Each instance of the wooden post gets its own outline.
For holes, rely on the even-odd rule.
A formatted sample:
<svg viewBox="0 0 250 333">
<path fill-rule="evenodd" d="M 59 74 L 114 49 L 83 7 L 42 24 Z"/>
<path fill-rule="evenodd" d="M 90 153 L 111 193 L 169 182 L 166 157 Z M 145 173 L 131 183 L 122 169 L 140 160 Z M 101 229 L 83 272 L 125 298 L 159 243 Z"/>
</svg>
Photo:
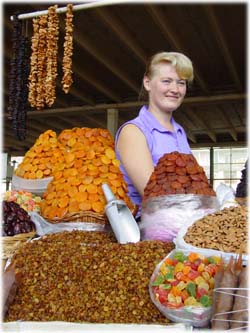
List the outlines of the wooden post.
<svg viewBox="0 0 250 333">
<path fill-rule="evenodd" d="M 119 110 L 117 109 L 113 109 L 107 109 L 107 128 L 110 132 L 113 137 L 114 137 L 116 132 L 118 128 L 118 124 Z"/>
</svg>

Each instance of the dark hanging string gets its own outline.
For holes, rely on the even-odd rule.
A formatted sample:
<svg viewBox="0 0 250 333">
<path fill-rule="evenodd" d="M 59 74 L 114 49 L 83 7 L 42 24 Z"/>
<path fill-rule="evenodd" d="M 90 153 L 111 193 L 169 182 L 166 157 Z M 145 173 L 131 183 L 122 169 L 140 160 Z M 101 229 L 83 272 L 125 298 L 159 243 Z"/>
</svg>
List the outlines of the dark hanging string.
<svg viewBox="0 0 250 333">
<path fill-rule="evenodd" d="M 28 107 L 28 85 L 29 67 L 30 47 L 29 38 L 24 36 L 24 34 L 27 35 L 27 27 L 23 27 L 25 23 L 17 19 L 17 12 L 14 16 L 13 24 L 12 45 L 13 53 L 10 65 L 11 66 L 10 70 L 9 81 L 10 79 L 9 88 L 9 99 L 8 114 L 9 118 L 12 122 L 12 128 L 16 137 L 20 140 L 25 140 L 26 136 L 27 109 Z"/>
</svg>

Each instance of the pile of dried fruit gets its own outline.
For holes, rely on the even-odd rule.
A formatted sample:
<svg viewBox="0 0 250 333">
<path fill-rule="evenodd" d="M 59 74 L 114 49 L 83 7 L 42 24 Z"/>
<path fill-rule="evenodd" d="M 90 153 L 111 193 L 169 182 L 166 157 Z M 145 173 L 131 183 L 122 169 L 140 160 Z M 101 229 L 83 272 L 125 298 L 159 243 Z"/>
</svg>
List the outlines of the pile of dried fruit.
<svg viewBox="0 0 250 333">
<path fill-rule="evenodd" d="M 239 252 L 240 248 L 245 253 L 247 253 L 247 210 L 246 206 L 240 206 L 238 207 L 233 207 L 225 208 L 212 214 L 207 215 L 203 218 L 197 221 L 191 226 L 188 229 L 184 239 L 186 243 L 201 248 L 206 248 L 218 250 L 225 252 Z"/>
<path fill-rule="evenodd" d="M 159 160 L 145 188 L 143 200 L 153 197 L 172 194 L 193 194 L 215 196 L 216 194 L 209 183 L 203 168 L 198 164 L 195 158 L 192 154 L 185 154 L 176 152 L 172 152 L 163 155 Z"/>
<path fill-rule="evenodd" d="M 104 215 L 104 209 L 106 202 L 101 185 L 107 183 L 117 198 L 123 200 L 133 212 L 134 207 L 127 194 L 127 185 L 124 180 L 119 168 L 119 161 L 115 158 L 114 141 L 109 131 L 105 129 L 84 127 L 84 128 L 65 129 L 57 136 L 54 131 L 48 130 L 39 136 L 34 145 L 25 155 L 23 160 L 14 173 L 20 177 L 28 179 L 39 179 L 50 176 L 53 178 L 44 194 L 44 199 L 41 204 L 41 213 L 43 217 L 51 221 L 65 218 L 67 216 L 83 211 L 90 211 Z"/>
<path fill-rule="evenodd" d="M 58 141 L 62 143 L 66 149 L 65 160 L 55 166 L 53 170 L 53 179 L 48 186 L 44 195 L 44 199 L 41 205 L 41 213 L 47 219 L 52 220 L 57 218 L 61 219 L 68 215 L 82 211 L 91 211 L 96 213 L 103 214 L 106 202 L 101 185 L 107 183 L 117 198 L 123 200 L 132 211 L 133 206 L 127 195 L 127 185 L 124 180 L 119 168 L 119 162 L 115 157 L 114 146 L 114 142 L 108 130 L 95 128 L 73 128 L 62 131 L 58 137 Z"/>
<path fill-rule="evenodd" d="M 35 231 L 35 225 L 31 220 L 30 216 L 28 214 L 24 209 L 20 207 L 20 205 L 14 202 L 3 201 L 3 213 L 2 228 L 2 232 L 3 236 L 12 236 L 23 233 L 28 233 L 34 231 Z"/>
<path fill-rule="evenodd" d="M 33 211 L 34 212 L 40 212 L 40 204 L 42 200 L 42 198 L 33 194 L 30 192 L 25 191 L 9 190 L 10 191 L 6 191 L 3 195 L 3 200 L 16 202 L 16 203 L 20 205 L 20 207 L 29 212 Z"/>
<path fill-rule="evenodd" d="M 13 259 L 20 279 L 20 285 L 15 299 L 8 312 L 7 321 L 25 320 L 30 321 L 55 321 L 106 323 L 166 323 L 170 322 L 158 310 L 151 301 L 148 290 L 149 281 L 156 264 L 166 256 L 173 248 L 173 243 L 169 243 L 157 241 L 146 241 L 122 245 L 115 242 L 113 236 L 99 232 L 92 232 L 74 231 L 48 235 L 36 241 L 27 243 L 18 250 Z"/>
<path fill-rule="evenodd" d="M 65 159 L 65 147 L 58 141 L 57 136 L 55 132 L 51 130 L 47 130 L 47 131 L 41 134 L 32 146 L 25 155 L 24 158 L 15 171 L 15 175 L 27 179 L 40 179 L 52 176 L 54 166 L 58 163 L 63 163 Z"/>
</svg>

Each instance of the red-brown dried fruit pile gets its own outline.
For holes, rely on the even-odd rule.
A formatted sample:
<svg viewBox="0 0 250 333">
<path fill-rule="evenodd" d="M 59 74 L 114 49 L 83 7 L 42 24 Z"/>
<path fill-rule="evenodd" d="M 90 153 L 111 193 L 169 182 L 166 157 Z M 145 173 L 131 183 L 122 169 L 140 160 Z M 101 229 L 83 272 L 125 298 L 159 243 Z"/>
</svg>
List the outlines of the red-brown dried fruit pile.
<svg viewBox="0 0 250 333">
<path fill-rule="evenodd" d="M 192 154 L 185 154 L 177 152 L 171 152 L 163 155 L 159 160 L 145 188 L 143 200 L 153 197 L 172 194 L 193 194 L 215 196 L 216 194 L 209 183 L 203 168 L 198 164 L 195 158 Z"/>
<path fill-rule="evenodd" d="M 169 323 L 168 319 L 163 316 L 151 301 L 148 289 L 149 280 L 156 264 L 162 260 L 174 247 L 172 242 L 150 241 L 145 241 L 123 245 L 116 243 L 114 238 L 111 234 L 98 232 L 73 231 L 47 235 L 36 241 L 30 242 L 19 248 L 13 259 L 15 264 L 20 283 L 14 302 L 10 305 L 6 321 L 26 320 L 35 321 L 55 321 L 109 323 Z"/>
</svg>

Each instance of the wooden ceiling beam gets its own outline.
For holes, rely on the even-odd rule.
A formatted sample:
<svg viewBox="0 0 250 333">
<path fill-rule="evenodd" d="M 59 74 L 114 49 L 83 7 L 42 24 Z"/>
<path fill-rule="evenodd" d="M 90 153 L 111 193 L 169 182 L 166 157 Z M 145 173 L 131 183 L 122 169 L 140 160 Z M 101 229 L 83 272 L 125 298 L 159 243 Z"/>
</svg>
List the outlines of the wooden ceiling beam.
<svg viewBox="0 0 250 333">
<path fill-rule="evenodd" d="M 120 102 L 121 100 L 120 96 L 119 96 L 113 91 L 106 86 L 103 85 L 100 81 L 95 79 L 92 75 L 85 70 L 87 69 L 83 69 L 82 66 L 78 65 L 76 74 L 83 80 L 87 82 L 98 90 L 103 93 L 107 96 L 112 100 L 116 102 Z"/>
<path fill-rule="evenodd" d="M 93 127 L 102 128 L 106 128 L 106 125 L 105 127 L 103 126 L 104 124 L 103 122 L 98 120 L 94 117 L 88 116 L 89 115 L 84 115 L 83 120 L 85 119 L 88 120 L 89 123 L 94 125 L 93 126 Z"/>
<path fill-rule="evenodd" d="M 217 142 L 216 136 L 215 134 L 205 121 L 200 117 L 198 115 L 197 108 L 193 106 L 194 107 L 189 107 L 184 109 L 188 112 L 188 116 L 191 120 L 192 118 L 194 122 L 197 123 L 199 128 L 203 128 L 205 133 L 210 137 L 213 142 Z"/>
<path fill-rule="evenodd" d="M 68 94 L 71 95 L 72 95 L 83 101 L 88 104 L 94 106 L 92 105 L 96 105 L 95 104 L 94 100 L 88 97 L 84 94 L 85 93 L 81 91 L 76 88 L 72 85 L 70 89 Z"/>
<path fill-rule="evenodd" d="M 57 118 L 53 118 L 49 117 L 44 120 L 38 120 L 38 118 L 34 119 L 36 120 L 30 121 L 28 123 L 28 129 L 31 128 L 36 130 L 39 131 L 38 136 L 48 129 L 51 129 L 55 131 L 61 131 L 61 126 L 57 124 Z"/>
<path fill-rule="evenodd" d="M 207 5 L 203 7 L 206 13 L 214 33 L 213 37 L 216 39 L 218 46 L 220 49 L 222 53 L 222 55 L 225 60 L 228 67 L 230 71 L 230 73 L 235 83 L 238 90 L 239 91 L 243 90 L 242 89 L 242 85 L 233 60 L 222 32 L 218 21 L 214 13 L 213 9 L 211 5 Z"/>
<path fill-rule="evenodd" d="M 109 9 L 103 8 L 99 8 L 101 9 L 96 9 L 95 12 L 108 27 L 116 34 L 119 39 L 120 40 L 132 51 L 143 64 L 147 64 L 147 56 L 144 51 L 140 46 L 138 40 L 135 39 L 128 30 L 122 22 L 114 15 L 112 13 Z"/>
<path fill-rule="evenodd" d="M 238 116 L 240 120 L 242 125 L 245 126 L 247 125 L 247 118 L 248 112 L 244 112 L 244 110 L 246 107 L 240 103 L 232 103 L 233 110 L 235 111 Z"/>
<path fill-rule="evenodd" d="M 94 44 L 86 37 L 86 35 L 81 34 L 81 32 L 75 29 L 74 34 L 75 42 L 77 42 L 81 48 L 85 49 L 88 53 L 89 53 L 99 62 L 107 68 L 123 82 L 138 94 L 140 90 L 140 86 L 136 85 L 138 84 L 128 76 L 126 71 L 124 71 L 117 65 L 113 63 L 112 62 L 108 56 L 106 56 L 98 50 Z"/>
<path fill-rule="evenodd" d="M 174 113 L 174 118 L 184 129 L 186 133 L 188 138 L 191 142 L 196 143 L 197 141 L 196 137 L 195 136 L 192 131 L 193 125 L 193 124 L 190 120 L 186 115 L 185 113 L 180 110 L 180 112 Z"/>
<path fill-rule="evenodd" d="M 144 7 L 146 7 L 149 13 L 159 27 L 166 40 L 168 40 L 171 45 L 173 46 L 176 51 L 181 52 L 185 52 L 185 51 L 178 38 L 178 37 L 171 29 L 167 24 L 167 20 L 166 18 L 160 10 L 159 7 L 151 5 L 147 5 Z M 209 94 L 209 92 L 205 82 L 201 75 L 196 68 L 195 70 L 194 68 L 195 74 L 195 79 L 205 94 Z"/>
<path fill-rule="evenodd" d="M 180 124 L 185 124 L 185 126 L 191 130 L 193 130 L 195 128 L 194 124 L 187 116 L 185 112 L 182 111 L 186 108 L 183 107 L 182 106 L 180 110 L 176 110 L 174 113 L 174 119 L 177 115 L 179 118 Z"/>
<path fill-rule="evenodd" d="M 197 143 L 197 139 L 193 133 L 192 134 L 191 130 L 187 129 L 185 129 L 185 131 L 189 140 L 193 143 Z"/>
<path fill-rule="evenodd" d="M 78 119 L 78 122 L 76 119 L 75 122 L 72 118 L 66 117 L 60 117 L 59 119 L 63 121 L 66 124 L 68 124 L 67 128 L 69 129 L 72 128 L 77 127 L 81 127 Z"/>
<path fill-rule="evenodd" d="M 126 111 L 126 109 L 135 107 L 137 108 L 145 104 L 145 101 L 131 101 L 133 102 L 115 103 L 102 103 L 92 106 L 87 105 L 83 106 L 73 106 L 65 108 L 44 109 L 43 111 L 39 112 L 35 111 L 31 111 L 27 113 L 27 118 L 37 118 L 45 116 L 43 115 L 50 116 L 54 116 L 65 113 L 67 114 L 87 112 L 100 111 L 100 112 L 109 108 L 116 108 L 122 111 Z M 246 94 L 224 94 L 226 95 L 204 96 L 190 97 L 186 97 L 183 102 L 183 106 L 188 106 L 200 104 L 211 104 L 221 102 L 219 103 L 228 102 L 234 102 L 240 103 L 240 101 L 244 101 L 246 98 Z M 4 117 L 7 118 L 7 114 L 4 114 Z"/>
<path fill-rule="evenodd" d="M 16 138 L 14 134 L 12 129 L 10 128 L 6 128 L 5 126 L 4 130 L 7 135 L 8 134 L 13 137 L 16 141 L 20 141 L 27 142 L 27 141 L 31 143 L 32 141 L 32 145 L 33 145 L 35 141 L 38 137 L 38 135 L 37 131 L 34 131 L 34 130 L 30 128 L 26 130 L 26 138 L 23 140 L 18 140 L 18 138 Z M 7 130 L 7 133 L 6 132 Z"/>
<path fill-rule="evenodd" d="M 219 115 L 225 125 L 229 128 L 228 130 L 230 134 L 234 141 L 237 141 L 237 133 L 234 127 L 234 126 L 230 120 L 230 119 L 231 118 L 226 116 L 224 111 L 222 107 L 221 106 L 217 106 L 216 108 L 216 112 L 220 114 Z"/>
<path fill-rule="evenodd" d="M 18 147 L 24 148 L 31 147 L 34 143 L 32 139 L 28 137 L 27 136 L 25 140 L 19 140 L 12 135 L 8 133 L 5 132 L 4 137 L 3 143 L 6 147 L 7 143 L 8 143 L 9 146 L 11 143 L 11 148 L 16 149 Z"/>
</svg>

